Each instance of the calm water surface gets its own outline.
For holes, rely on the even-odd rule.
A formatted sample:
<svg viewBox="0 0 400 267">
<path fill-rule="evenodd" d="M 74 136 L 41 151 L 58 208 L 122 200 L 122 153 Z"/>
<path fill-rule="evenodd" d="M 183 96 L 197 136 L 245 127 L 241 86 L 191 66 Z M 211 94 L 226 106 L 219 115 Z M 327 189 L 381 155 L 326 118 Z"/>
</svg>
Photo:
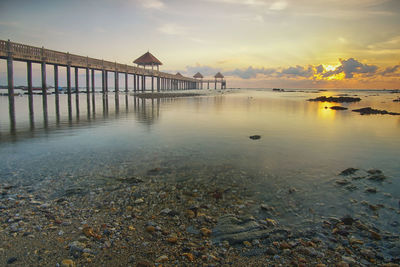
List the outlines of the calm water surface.
<svg viewBox="0 0 400 267">
<path fill-rule="evenodd" d="M 34 96 L 34 119 L 29 119 L 28 96 L 16 98 L 17 113 L 14 131 L 10 129 L 7 97 L 0 97 L 0 182 L 28 186 L 35 190 L 46 188 L 54 198 L 71 188 L 81 187 L 88 190 L 109 184 L 117 177 L 132 175 L 146 176 L 147 171 L 156 168 L 163 170 L 164 179 L 173 181 L 192 178 L 217 181 L 222 187 L 232 184 L 248 188 L 249 195 L 243 197 L 260 200 L 278 209 L 280 214 L 276 219 L 283 224 L 305 224 L 317 218 L 350 214 L 354 216 L 368 218 L 374 225 L 396 233 L 396 222 L 400 221 L 399 210 L 400 186 L 400 116 L 378 115 L 362 116 L 349 110 L 354 108 L 371 107 L 400 113 L 400 103 L 392 101 L 400 96 L 386 92 L 368 91 L 288 92 L 281 93 L 264 90 L 232 90 L 225 93 L 210 93 L 204 96 L 172 99 L 150 100 L 137 99 L 131 95 L 119 94 L 117 98 L 112 94 L 105 98 L 100 94 L 95 94 L 95 108 L 91 97 L 88 104 L 86 94 L 79 95 L 79 105 L 73 95 L 70 113 L 68 108 L 66 95 L 60 95 L 60 113 L 56 115 L 53 95 L 48 95 L 48 118 L 44 119 L 41 96 Z M 336 184 L 340 172 L 349 167 L 360 168 L 360 175 L 373 168 L 382 170 L 388 178 L 383 184 L 363 179 L 353 183 L 358 189 L 350 190 Z M 363 101 L 352 104 L 342 104 L 350 109 L 346 111 L 335 111 L 327 108 L 331 103 L 306 102 L 307 99 L 323 95 L 331 96 L 339 94 L 358 95 Z M 378 215 L 369 210 L 364 201 L 374 205 L 382 204 L 386 207 L 380 210 Z M 379 193 L 373 194 L 364 193 L 367 187 L 376 187 Z M 248 137 L 255 134 L 262 135 L 260 140 L 253 141 Z M 288 195 L 288 189 L 296 189 L 294 193 Z"/>
</svg>

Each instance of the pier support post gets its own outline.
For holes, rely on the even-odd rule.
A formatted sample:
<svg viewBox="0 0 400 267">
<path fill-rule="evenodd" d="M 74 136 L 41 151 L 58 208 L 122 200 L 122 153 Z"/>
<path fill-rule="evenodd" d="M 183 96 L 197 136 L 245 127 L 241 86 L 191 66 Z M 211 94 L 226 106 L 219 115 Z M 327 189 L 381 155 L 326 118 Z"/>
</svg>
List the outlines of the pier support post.
<svg viewBox="0 0 400 267">
<path fill-rule="evenodd" d="M 79 94 L 79 88 L 78 90 L 79 86 L 79 81 L 78 76 L 79 70 L 78 72 L 78 67 L 75 67 L 75 93 L 78 94 Z"/>
<path fill-rule="evenodd" d="M 95 92 L 95 75 L 94 71 L 96 70 L 92 69 L 91 70 L 91 76 L 92 90 L 93 95 Z"/>
<path fill-rule="evenodd" d="M 91 73 L 92 87 L 92 115 L 94 118 L 95 114 L 95 70 L 93 69 L 91 69 Z"/>
<path fill-rule="evenodd" d="M 215 88 L 214 88 L 216 91 L 217 87 L 217 80 L 215 80 Z"/>
<path fill-rule="evenodd" d="M 29 61 L 27 63 L 27 80 L 29 103 L 29 112 L 31 120 L 32 121 L 34 115 L 33 100 L 32 82 L 32 63 L 33 62 Z"/>
<path fill-rule="evenodd" d="M 79 75 L 78 67 L 75 67 L 75 90 L 76 100 L 75 98 L 76 102 L 76 115 L 79 120 L 79 112 L 80 114 L 79 109 L 79 80 L 78 73 Z"/>
<path fill-rule="evenodd" d="M 152 74 L 151 79 L 151 87 L 153 93 L 154 91 L 154 77 Z"/>
<path fill-rule="evenodd" d="M 104 95 L 105 91 L 105 71 L 106 70 L 102 69 L 102 92 Z"/>
<path fill-rule="evenodd" d="M 108 93 L 108 72 L 109 71 L 105 70 L 105 78 L 104 82 L 105 86 L 105 92 Z"/>
<path fill-rule="evenodd" d="M 114 76 L 115 80 L 115 92 L 118 92 L 119 90 L 119 73 L 120 72 L 116 71 L 114 73 L 115 78 Z"/>
<path fill-rule="evenodd" d="M 142 91 L 145 92 L 146 88 L 146 76 L 144 75 L 142 75 Z"/>
<path fill-rule="evenodd" d="M 90 74 L 88 66 L 86 69 L 86 86 L 87 102 L 87 116 L 89 120 L 90 118 Z"/>
<path fill-rule="evenodd" d="M 86 68 L 86 91 L 89 96 L 90 90 L 90 79 L 89 68 Z"/>
<path fill-rule="evenodd" d="M 43 106 L 46 106 L 47 108 L 47 93 L 46 76 L 46 64 L 47 63 L 43 62 L 41 64 L 41 71 L 42 89 L 42 94 Z"/>
<path fill-rule="evenodd" d="M 125 92 L 128 92 L 128 74 L 126 71 L 125 76 Z"/>
<path fill-rule="evenodd" d="M 67 66 L 67 71 L 66 69 L 67 75 L 67 86 L 68 102 L 68 106 L 69 120 L 73 119 L 72 118 L 71 100 L 71 69 L 70 62 Z"/>
<path fill-rule="evenodd" d="M 57 123 L 59 120 L 59 92 L 58 75 L 58 66 L 56 63 L 54 66 L 54 81 L 55 99 L 55 103 L 56 113 Z"/>
<path fill-rule="evenodd" d="M 133 89 L 136 94 L 137 83 L 136 82 L 136 74 L 133 74 Z"/>
<path fill-rule="evenodd" d="M 160 78 L 161 77 L 157 76 L 157 92 L 160 92 L 161 91 L 160 84 Z"/>
</svg>

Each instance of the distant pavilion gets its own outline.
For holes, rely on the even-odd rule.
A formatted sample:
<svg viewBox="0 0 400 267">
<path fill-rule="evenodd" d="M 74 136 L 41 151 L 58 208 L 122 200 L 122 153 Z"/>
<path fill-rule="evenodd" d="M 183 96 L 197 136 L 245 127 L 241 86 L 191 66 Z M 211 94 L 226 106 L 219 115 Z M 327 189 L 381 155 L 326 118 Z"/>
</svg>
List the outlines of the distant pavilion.
<svg viewBox="0 0 400 267">
<path fill-rule="evenodd" d="M 204 76 L 199 72 L 197 72 L 193 77 L 196 79 L 201 79 L 201 82 L 203 80 Z M 199 83 L 201 84 L 201 89 L 203 89 L 203 82 Z"/>
<path fill-rule="evenodd" d="M 138 58 L 134 61 L 132 62 L 139 66 L 143 66 L 145 70 L 146 66 L 151 66 L 152 70 L 154 69 L 154 66 L 157 66 L 157 71 L 159 71 L 159 66 L 162 65 L 162 62 L 160 61 L 153 55 L 148 51 L 149 52 L 147 52 Z"/>
<path fill-rule="evenodd" d="M 225 77 L 219 72 L 214 76 L 216 80 L 217 79 L 221 79 L 221 80 Z"/>
</svg>

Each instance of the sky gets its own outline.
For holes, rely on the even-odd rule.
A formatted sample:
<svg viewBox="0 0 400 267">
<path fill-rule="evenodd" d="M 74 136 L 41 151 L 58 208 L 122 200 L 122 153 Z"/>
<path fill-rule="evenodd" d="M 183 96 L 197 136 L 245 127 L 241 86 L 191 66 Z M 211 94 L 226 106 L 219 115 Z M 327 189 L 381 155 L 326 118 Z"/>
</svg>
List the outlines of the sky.
<svg viewBox="0 0 400 267">
<path fill-rule="evenodd" d="M 164 63 L 160 70 L 172 73 L 178 72 L 191 77 L 198 71 L 209 78 L 219 71 L 225 75 L 229 87 L 270 88 L 326 88 L 395 89 L 400 87 L 400 0 L 394 0 L 177 0 L 68 0 L 0 0 L 0 39 L 66 52 L 128 64 L 148 50 Z M 21 66 L 17 64 L 16 80 L 25 75 Z M 0 66 L 1 77 L 6 76 L 3 62 Z"/>
</svg>

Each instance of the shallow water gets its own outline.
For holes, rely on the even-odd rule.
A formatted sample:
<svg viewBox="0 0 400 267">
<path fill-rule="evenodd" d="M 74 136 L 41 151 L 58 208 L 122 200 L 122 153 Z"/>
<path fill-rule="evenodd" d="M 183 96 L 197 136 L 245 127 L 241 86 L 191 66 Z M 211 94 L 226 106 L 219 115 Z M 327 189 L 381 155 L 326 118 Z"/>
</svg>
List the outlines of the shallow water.
<svg viewBox="0 0 400 267">
<path fill-rule="evenodd" d="M 392 101 L 400 95 L 382 91 L 340 91 L 272 92 L 268 90 L 232 90 L 223 94 L 211 92 L 204 96 L 167 99 L 144 100 L 120 93 L 117 98 L 112 93 L 105 98 L 100 94 L 96 94 L 94 112 L 92 98 L 80 93 L 78 104 L 74 94 L 69 112 L 66 95 L 60 95 L 60 113 L 56 117 L 54 95 L 49 95 L 47 116 L 43 115 L 42 96 L 34 96 L 34 119 L 29 119 L 28 96 L 17 97 L 15 128 L 10 127 L 7 97 L 0 96 L 0 182 L 28 186 L 47 193 L 51 197 L 56 197 L 71 189 L 81 188 L 85 193 L 94 188 L 111 184 L 116 178 L 136 175 L 146 177 L 150 169 L 159 168 L 163 179 L 177 181 L 189 179 L 214 182 L 218 185 L 210 190 L 225 189 L 237 186 L 248 188 L 248 194 L 242 198 L 256 199 L 274 207 L 278 212 L 271 215 L 282 224 L 293 225 L 302 225 L 327 217 L 351 214 L 355 217 L 365 218 L 377 227 L 396 233 L 399 221 L 400 177 L 400 116 L 382 115 L 360 115 L 350 110 L 368 106 L 400 113 L 400 103 Z M 381 169 L 388 178 L 381 183 L 364 179 L 351 181 L 358 188 L 352 191 L 334 182 L 342 177 L 337 174 L 349 167 L 360 168 L 359 174 L 364 176 L 367 169 Z M 339 94 L 357 95 L 363 99 L 360 103 L 344 104 L 349 110 L 337 111 L 325 108 L 336 104 L 305 101 L 321 95 L 331 96 Z M 366 203 L 376 205 L 382 203 L 385 207 L 373 212 Z M 375 187 L 378 192 L 374 194 L 364 192 L 367 187 Z M 248 137 L 255 134 L 261 135 L 261 140 L 252 140 Z"/>
</svg>

